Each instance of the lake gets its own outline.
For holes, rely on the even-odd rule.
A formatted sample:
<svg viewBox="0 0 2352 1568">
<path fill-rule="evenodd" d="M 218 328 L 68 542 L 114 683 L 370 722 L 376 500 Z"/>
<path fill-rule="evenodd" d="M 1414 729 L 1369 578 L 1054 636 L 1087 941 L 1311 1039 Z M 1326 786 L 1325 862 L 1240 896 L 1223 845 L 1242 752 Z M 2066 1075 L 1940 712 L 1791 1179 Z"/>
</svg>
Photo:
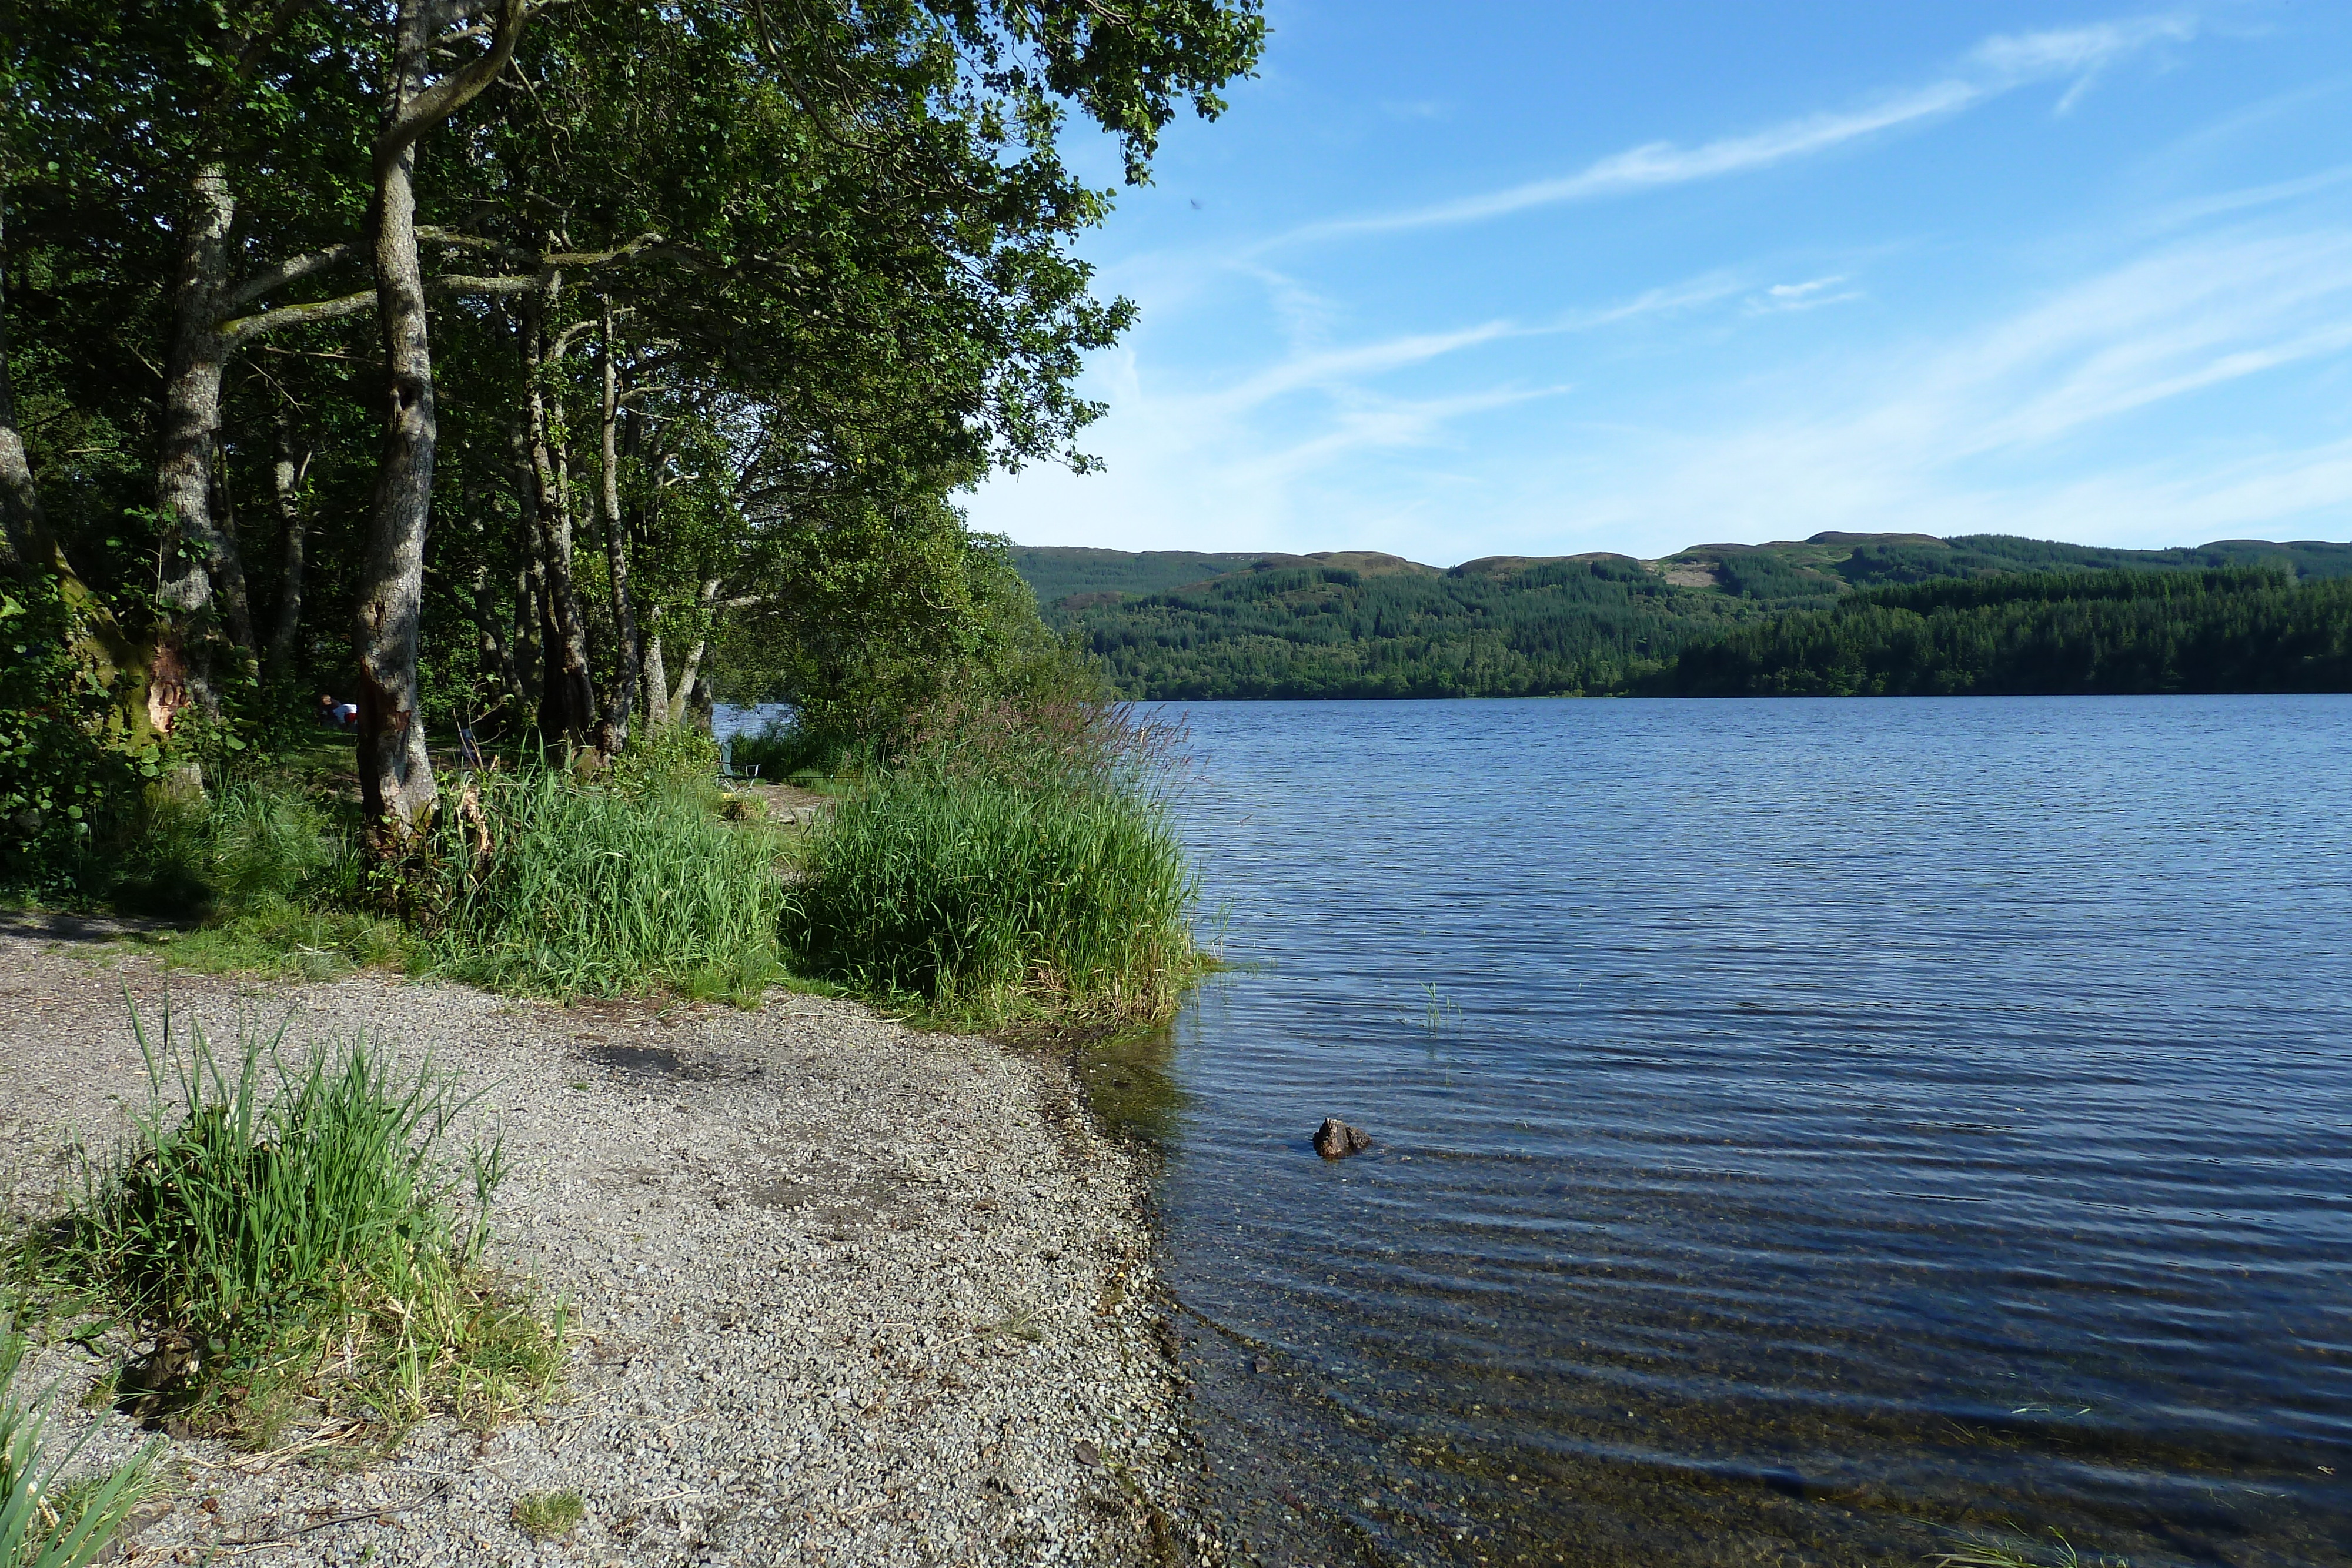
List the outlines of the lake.
<svg viewBox="0 0 2352 1568">
<path fill-rule="evenodd" d="M 1234 971 L 1205 985 L 1171 1030 L 1093 1064 L 1097 1104 L 1164 1151 L 1158 1219 L 1219 1507 L 1270 1563 L 1910 1563 L 1972 1540 L 2035 1538 L 2154 1565 L 2352 1563 L 2352 697 L 1690 702 L 1575 701 L 1181 705 L 1195 767 L 1179 806 Z M 1367 1154 L 1327 1164 L 1307 1141 L 1327 1113 L 1370 1132 Z"/>
</svg>

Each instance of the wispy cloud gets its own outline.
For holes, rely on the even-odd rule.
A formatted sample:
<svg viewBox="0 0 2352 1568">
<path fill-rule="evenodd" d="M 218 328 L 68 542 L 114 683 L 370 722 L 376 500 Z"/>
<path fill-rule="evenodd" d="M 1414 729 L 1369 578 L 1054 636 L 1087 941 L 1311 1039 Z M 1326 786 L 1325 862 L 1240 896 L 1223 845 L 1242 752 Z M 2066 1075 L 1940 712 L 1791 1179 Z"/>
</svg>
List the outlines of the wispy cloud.
<svg viewBox="0 0 2352 1568">
<path fill-rule="evenodd" d="M 1808 365 L 1802 382 L 1755 389 L 1759 417 L 1704 427 L 1615 433 L 1549 483 L 1581 497 L 1566 528 L 1579 539 L 1654 533 L 1664 519 L 1702 519 L 1721 538 L 1799 537 L 1822 528 L 2026 532 L 2076 539 L 2197 542 L 2216 536 L 2254 534 L 2326 506 L 2352 511 L 2352 442 L 2332 437 L 2306 446 L 2217 417 L 2189 422 L 2192 441 L 2150 439 L 2135 414 L 2183 423 L 2160 406 L 2185 401 L 2291 367 L 2352 353 L 2352 232 L 2332 229 L 2282 235 L 2221 234 L 2135 258 L 1942 345 L 1857 351 L 1842 363 Z"/>
<path fill-rule="evenodd" d="M 1604 157 L 1570 174 L 1394 212 L 1306 225 L 1265 242 L 1267 247 L 1476 222 L 1539 207 L 1717 178 L 1815 155 L 1886 131 L 1949 116 L 2003 93 L 2037 81 L 2075 78 L 2077 88 L 2115 61 L 2160 43 L 2193 38 L 2196 25 L 2185 16 L 2160 16 L 2055 31 L 1995 36 L 1972 49 L 1953 75 L 1926 86 L 1881 93 L 1854 108 L 1805 115 L 1758 131 L 1687 146 L 1667 141 L 1651 142 Z"/>
<path fill-rule="evenodd" d="M 1863 298 L 1862 289 L 1845 287 L 1849 280 L 1843 275 L 1833 275 L 1800 283 L 1773 285 L 1749 298 L 1747 306 L 1751 314 L 1800 312 Z"/>
</svg>

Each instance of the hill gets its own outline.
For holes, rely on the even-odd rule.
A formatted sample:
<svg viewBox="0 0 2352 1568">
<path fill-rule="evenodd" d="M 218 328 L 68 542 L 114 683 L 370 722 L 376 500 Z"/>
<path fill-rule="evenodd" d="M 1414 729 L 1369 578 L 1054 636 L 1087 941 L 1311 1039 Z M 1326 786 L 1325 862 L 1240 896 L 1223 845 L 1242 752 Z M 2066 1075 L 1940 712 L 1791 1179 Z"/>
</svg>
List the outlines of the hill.
<svg viewBox="0 0 2352 1568">
<path fill-rule="evenodd" d="M 1780 614 L 1822 610 L 1862 590 L 2021 573 L 2131 571 L 2199 572 L 2252 566 L 2309 580 L 2352 576 L 2352 544 L 2231 540 L 2189 549 L 2138 552 L 1994 536 L 1820 534 L 1801 542 L 1700 545 L 1653 561 L 1607 554 L 1549 558 L 1487 558 L 1442 569 L 1367 551 L 1301 556 L 1015 549 L 1015 565 L 1034 588 L 1050 622 L 1076 633 L 1103 659 L 1122 693 L 1139 698 L 1549 695 L 1620 689 L 1636 668 L 1667 662 L 1684 647 Z"/>
<path fill-rule="evenodd" d="M 2294 581 L 2283 572 L 2253 567 L 2192 571 L 2077 570 L 1937 580 L 1858 591 L 1825 610 L 1788 613 L 1685 647 L 1661 672 L 1633 683 L 1644 694 L 1690 696 L 2135 694 L 2138 693 L 2352 691 L 2352 577 Z"/>
</svg>

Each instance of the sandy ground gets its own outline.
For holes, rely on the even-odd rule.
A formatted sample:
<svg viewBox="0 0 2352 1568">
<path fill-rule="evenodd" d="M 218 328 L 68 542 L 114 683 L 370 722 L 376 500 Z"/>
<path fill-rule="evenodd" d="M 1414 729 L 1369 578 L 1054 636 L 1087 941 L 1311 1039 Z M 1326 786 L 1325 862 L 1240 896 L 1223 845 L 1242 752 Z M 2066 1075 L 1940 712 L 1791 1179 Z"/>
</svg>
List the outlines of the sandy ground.
<svg viewBox="0 0 2352 1568">
<path fill-rule="evenodd" d="M 146 1091 L 127 1005 L 226 1035 L 244 1014 L 305 1040 L 369 1030 L 411 1058 L 426 1051 L 482 1086 L 514 1166 L 501 1197 L 499 1261 L 570 1301 L 574 1327 L 567 1388 L 486 1442 L 441 1422 L 421 1427 L 394 1458 L 357 1472 L 195 1440 L 172 1442 L 173 1496 L 129 1542 L 125 1562 L 734 1563 L 1156 1563 L 1222 1557 L 1180 1503 L 1200 1460 L 1178 1432 L 1170 1335 L 1151 1277 L 1136 1163 L 1094 1130 L 1058 1065 L 974 1039 L 914 1033 L 852 1004 L 774 993 L 761 1012 L 644 1002 L 559 1008 L 371 975 L 320 985 L 249 984 L 167 971 L 100 926 L 0 923 L 0 1202 L 19 1219 L 55 1206 L 70 1176 L 74 1142 L 107 1146 Z M 118 1457 L 152 1439 L 124 1416 L 89 1416 L 74 1405 L 103 1368 L 79 1348 L 48 1346 L 36 1370 L 57 1378 L 67 1431 L 98 1423 L 91 1458 Z M 587 1499 L 587 1519 L 568 1539 L 535 1545 L 511 1521 L 519 1497 L 571 1487 Z"/>
</svg>

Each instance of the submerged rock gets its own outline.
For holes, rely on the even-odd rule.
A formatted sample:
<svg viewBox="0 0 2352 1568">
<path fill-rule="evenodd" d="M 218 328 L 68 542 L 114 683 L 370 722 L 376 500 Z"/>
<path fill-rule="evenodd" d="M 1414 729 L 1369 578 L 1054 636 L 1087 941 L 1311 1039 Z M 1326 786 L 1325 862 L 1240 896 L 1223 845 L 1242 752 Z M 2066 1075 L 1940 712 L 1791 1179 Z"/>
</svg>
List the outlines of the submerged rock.
<svg viewBox="0 0 2352 1568">
<path fill-rule="evenodd" d="M 1314 1135 L 1313 1143 L 1316 1150 L 1325 1159 L 1337 1159 L 1351 1155 L 1370 1147 L 1372 1142 L 1367 1134 L 1336 1118 L 1327 1117 Z"/>
</svg>

